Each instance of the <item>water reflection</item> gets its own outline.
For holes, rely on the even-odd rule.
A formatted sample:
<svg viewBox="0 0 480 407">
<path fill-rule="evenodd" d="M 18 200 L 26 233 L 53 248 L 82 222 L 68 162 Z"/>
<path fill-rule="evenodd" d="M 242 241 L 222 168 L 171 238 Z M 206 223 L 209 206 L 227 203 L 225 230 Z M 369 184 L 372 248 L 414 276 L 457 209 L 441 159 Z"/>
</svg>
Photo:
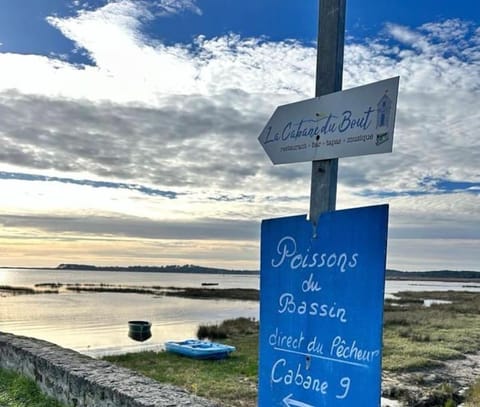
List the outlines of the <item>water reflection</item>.
<svg viewBox="0 0 480 407">
<path fill-rule="evenodd" d="M 258 318 L 258 303 L 250 301 L 206 300 L 197 300 L 174 297 L 155 297 L 147 295 L 135 294 L 100 293 L 63 293 L 56 295 L 26 295 L 1 298 L 0 317 L 0 331 L 35 337 L 59 344 L 87 354 L 96 355 L 100 353 L 120 353 L 124 350 L 159 349 L 166 340 L 179 340 L 195 336 L 199 324 L 212 323 L 219 323 L 224 320 L 241 316 Z M 135 342 L 127 336 L 127 322 L 131 320 L 146 320 L 152 323 L 152 338 L 142 343 Z"/>
<path fill-rule="evenodd" d="M 36 284 L 49 283 L 83 283 L 135 285 L 140 286 L 145 285 L 150 286 L 155 285 L 164 286 L 187 287 L 200 287 L 204 283 L 216 284 L 216 288 L 252 288 L 259 289 L 259 275 L 202 274 L 182 273 L 129 272 L 87 271 L 66 270 L 18 269 L 0 269 L 0 285 L 4 285 L 25 286 L 32 287 Z"/>
<path fill-rule="evenodd" d="M 450 304 L 453 302 L 451 301 L 435 299 L 425 299 L 423 302 L 424 306 L 427 307 L 431 307 L 432 305 L 439 304 Z"/>
</svg>

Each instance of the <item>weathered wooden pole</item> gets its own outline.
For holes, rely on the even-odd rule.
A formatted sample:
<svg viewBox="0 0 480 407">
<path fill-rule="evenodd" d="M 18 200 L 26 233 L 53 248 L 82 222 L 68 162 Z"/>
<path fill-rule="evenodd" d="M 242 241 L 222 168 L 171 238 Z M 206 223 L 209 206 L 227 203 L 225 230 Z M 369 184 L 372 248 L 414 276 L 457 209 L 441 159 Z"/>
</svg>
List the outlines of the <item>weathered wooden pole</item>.
<svg viewBox="0 0 480 407">
<path fill-rule="evenodd" d="M 317 52 L 316 83 L 315 97 L 342 90 L 343 60 L 346 4 L 346 0 L 319 0 L 319 18 Z M 338 159 L 331 159 L 327 160 L 312 161 L 311 191 L 310 200 L 310 219 L 316 226 L 319 216 L 322 212 L 335 210 L 336 202 Z"/>
</svg>

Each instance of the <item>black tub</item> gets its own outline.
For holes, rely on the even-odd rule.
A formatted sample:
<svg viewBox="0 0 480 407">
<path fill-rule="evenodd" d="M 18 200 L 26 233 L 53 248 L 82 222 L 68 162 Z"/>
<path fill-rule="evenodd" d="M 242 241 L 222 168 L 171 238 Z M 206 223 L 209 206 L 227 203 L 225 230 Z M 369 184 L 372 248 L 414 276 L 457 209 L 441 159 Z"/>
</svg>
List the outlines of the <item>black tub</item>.
<svg viewBox="0 0 480 407">
<path fill-rule="evenodd" d="M 128 321 L 129 330 L 128 335 L 130 338 L 136 341 L 144 341 L 148 339 L 152 336 L 151 331 L 151 323 L 147 321 Z"/>
</svg>

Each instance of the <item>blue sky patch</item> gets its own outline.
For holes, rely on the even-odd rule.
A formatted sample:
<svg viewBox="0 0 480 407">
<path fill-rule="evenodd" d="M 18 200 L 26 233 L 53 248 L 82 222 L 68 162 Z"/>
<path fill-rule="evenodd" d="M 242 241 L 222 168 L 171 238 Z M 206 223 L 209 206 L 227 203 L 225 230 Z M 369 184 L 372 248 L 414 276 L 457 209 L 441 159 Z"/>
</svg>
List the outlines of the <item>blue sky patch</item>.
<svg viewBox="0 0 480 407">
<path fill-rule="evenodd" d="M 299 2 L 291 0 L 280 1 L 276 0 L 199 0 L 191 3 L 200 10 L 201 14 L 187 7 L 168 14 L 161 2 L 148 0 L 147 5 L 152 17 L 143 19 L 141 28 L 142 34 L 154 41 L 169 45 L 178 43 L 191 44 L 192 40 L 201 34 L 208 39 L 233 33 L 238 34 L 242 37 L 261 37 L 271 41 L 295 40 L 305 44 L 315 44 L 317 36 L 318 2 L 314 1 Z M 67 18 L 75 16 L 83 10 L 94 10 L 107 4 L 108 0 L 92 0 L 88 2 L 79 2 L 80 6 L 75 6 L 75 2 L 60 0 L 16 0 L 0 2 L 0 51 L 51 56 L 55 56 L 75 64 L 84 64 L 89 65 L 93 63 L 85 49 L 77 49 L 76 44 L 65 36 L 47 21 L 47 17 Z M 472 21 L 480 21 L 480 8 L 475 0 L 457 2 L 453 16 L 449 0 L 394 0 L 387 2 L 366 2 L 362 0 L 349 0 L 346 18 L 346 30 L 347 38 L 353 38 L 357 41 L 366 41 L 384 28 L 385 24 L 392 21 L 411 27 L 419 26 L 435 18 L 441 20 L 456 18 Z"/>
<path fill-rule="evenodd" d="M 0 171 L 0 179 L 7 180 L 35 181 L 52 182 L 58 182 L 62 183 L 93 187 L 94 188 L 104 188 L 123 189 L 135 191 L 151 196 L 161 196 L 170 199 L 176 199 L 178 195 L 176 192 L 160 190 L 136 184 L 122 183 L 106 181 L 83 180 L 61 177 L 49 176 L 34 174 L 21 173 Z"/>
<path fill-rule="evenodd" d="M 0 51 L 4 53 L 31 54 L 57 57 L 75 64 L 91 64 L 91 61 L 84 51 L 77 49 L 75 43 L 66 37 L 56 28 L 51 25 L 46 18 L 52 16 L 69 17 L 77 14 L 71 3 L 64 0 L 17 0 L 13 1 L 5 1 L 0 4 Z"/>
<path fill-rule="evenodd" d="M 368 197 L 389 198 L 403 196 L 418 196 L 433 195 L 462 193 L 470 193 L 476 195 L 480 194 L 480 182 L 456 181 L 441 178 L 425 177 L 418 184 L 420 189 L 412 190 L 386 191 L 375 191 L 368 189 L 364 190 L 358 195 Z"/>
</svg>

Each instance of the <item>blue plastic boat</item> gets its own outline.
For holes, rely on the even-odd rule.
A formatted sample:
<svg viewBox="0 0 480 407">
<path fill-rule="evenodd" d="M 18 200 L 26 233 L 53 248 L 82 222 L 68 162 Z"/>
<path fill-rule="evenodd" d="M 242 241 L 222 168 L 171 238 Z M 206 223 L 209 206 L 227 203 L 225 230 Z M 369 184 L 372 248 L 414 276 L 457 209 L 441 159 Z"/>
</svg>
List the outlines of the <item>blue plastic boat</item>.
<svg viewBox="0 0 480 407">
<path fill-rule="evenodd" d="M 195 339 L 190 339 L 182 341 L 167 341 L 165 344 L 166 351 L 175 353 L 196 359 L 222 359 L 227 357 L 231 352 L 235 351 L 235 347 L 214 342 L 203 341 Z"/>
</svg>

